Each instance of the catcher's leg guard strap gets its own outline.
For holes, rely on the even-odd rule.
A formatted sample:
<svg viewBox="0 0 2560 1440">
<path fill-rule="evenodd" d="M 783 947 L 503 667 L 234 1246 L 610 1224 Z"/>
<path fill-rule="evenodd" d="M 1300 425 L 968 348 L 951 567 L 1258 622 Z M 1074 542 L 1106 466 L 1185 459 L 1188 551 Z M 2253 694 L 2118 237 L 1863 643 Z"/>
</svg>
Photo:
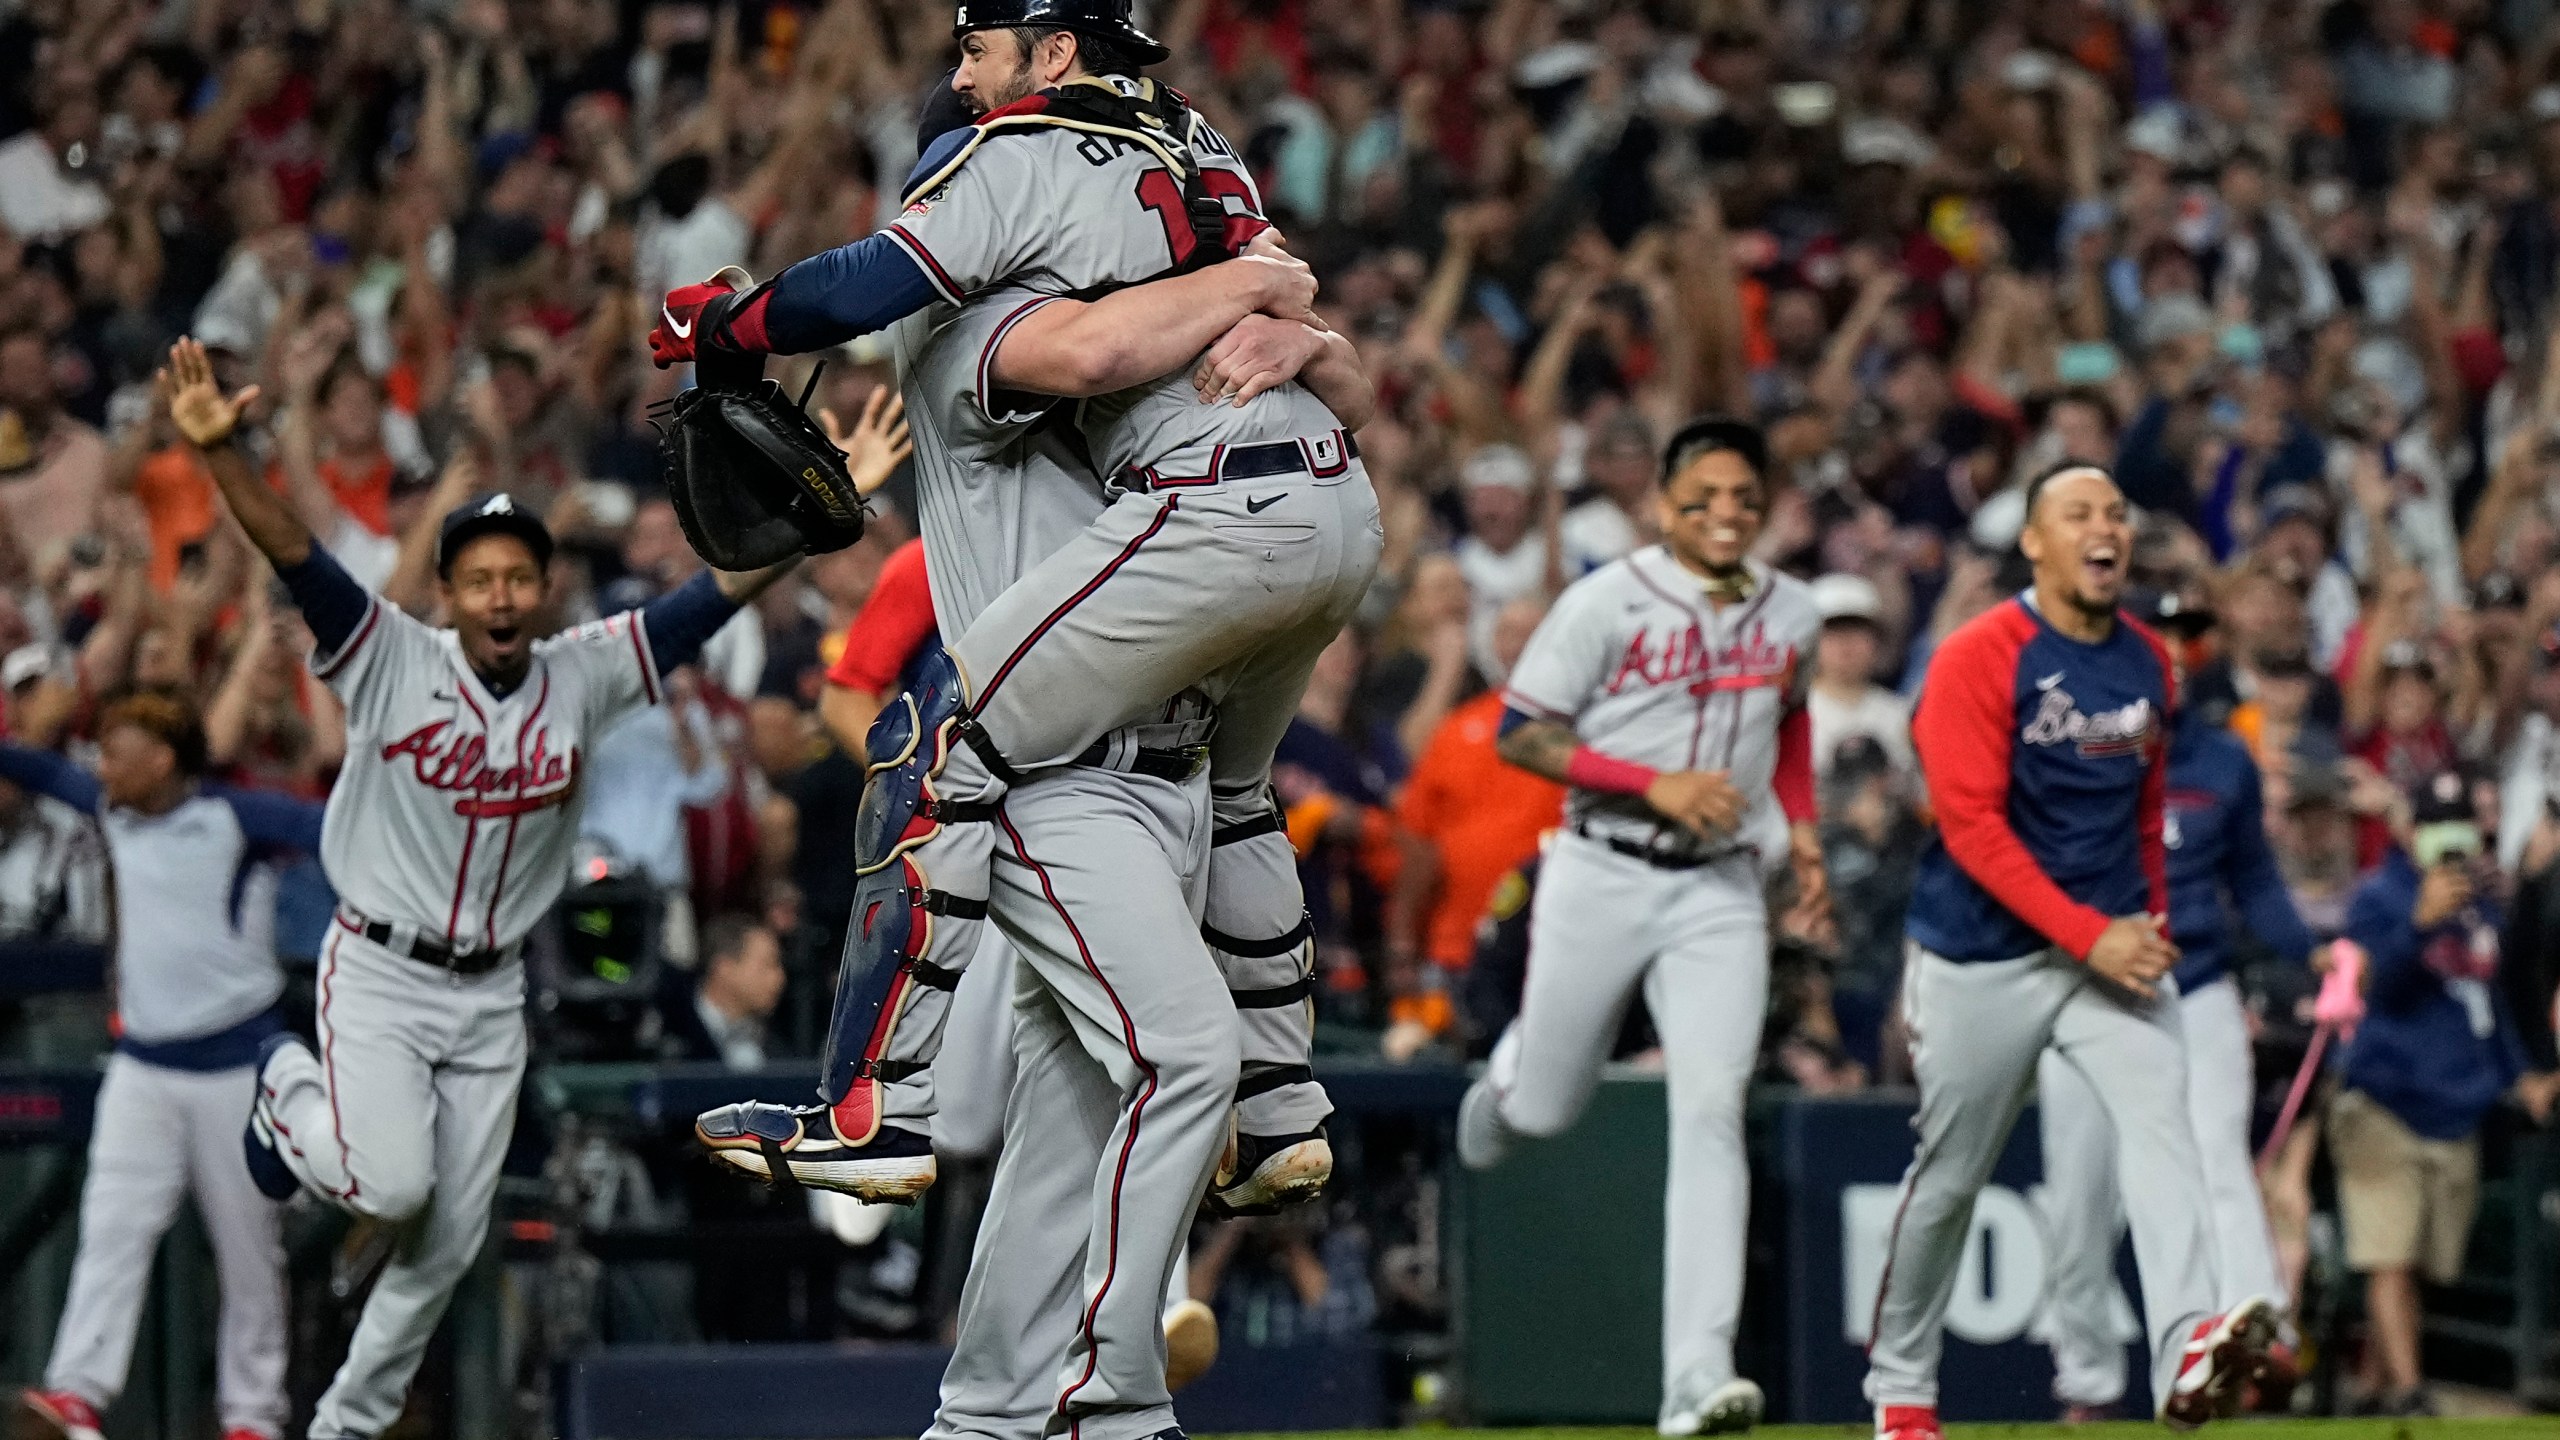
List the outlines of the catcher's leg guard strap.
<svg viewBox="0 0 2560 1440">
<path fill-rule="evenodd" d="M 1239 1118 L 1246 1131 L 1267 1136 L 1312 1131 L 1332 1110 L 1310 1069 L 1314 947 L 1294 852 L 1274 813 L 1267 810 L 1234 825 L 1250 831 L 1211 848 L 1203 931 L 1236 1005 L 1245 1089 L 1239 1093 Z"/>
<path fill-rule="evenodd" d="M 1296 1084 L 1312 1084 L 1314 1079 L 1312 1068 L 1306 1065 L 1288 1065 L 1248 1069 L 1239 1081 L 1235 1096 L 1238 1103 Z"/>
<path fill-rule="evenodd" d="M 1313 939 L 1311 918 L 1302 910 L 1297 924 L 1281 934 L 1257 938 L 1232 935 L 1205 923 L 1201 927 L 1203 937 L 1213 949 L 1242 958 L 1267 958 L 1290 954 Z"/>
<path fill-rule="evenodd" d="M 1213 849 L 1230 845 L 1262 835 L 1283 832 L 1286 822 L 1277 810 L 1268 810 L 1252 818 L 1219 827 L 1213 831 L 1211 843 Z"/>
<path fill-rule="evenodd" d="M 1276 1009 L 1296 1005 L 1311 998 L 1314 983 L 1312 974 L 1307 974 L 1288 984 L 1260 989 L 1230 989 L 1231 1000 L 1239 1010 Z"/>
</svg>

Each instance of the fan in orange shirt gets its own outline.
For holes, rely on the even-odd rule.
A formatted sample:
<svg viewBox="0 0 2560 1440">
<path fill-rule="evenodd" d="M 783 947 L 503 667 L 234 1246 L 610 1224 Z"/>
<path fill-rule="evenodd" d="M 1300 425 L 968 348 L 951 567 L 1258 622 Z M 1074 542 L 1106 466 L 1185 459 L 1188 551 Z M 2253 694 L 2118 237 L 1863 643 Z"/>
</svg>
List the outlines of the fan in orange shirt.
<svg viewBox="0 0 2560 1440">
<path fill-rule="evenodd" d="M 1403 992 L 1392 1008 L 1402 1045 L 1413 1046 L 1445 1029 L 1451 1017 L 1448 987 L 1410 962 L 1425 957 L 1438 971 L 1463 971 L 1471 960 L 1478 925 L 1503 877 L 1536 853 L 1540 835 L 1560 824 L 1564 787 L 1501 761 L 1494 749 L 1504 705 L 1497 688 L 1463 703 L 1451 712 L 1419 756 L 1398 803 L 1398 820 L 1414 841 L 1398 877 L 1386 920 L 1396 985 Z M 1514 662 L 1545 611 L 1543 601 L 1523 598 L 1500 611 L 1493 639 L 1496 657 L 1506 668 Z"/>
</svg>

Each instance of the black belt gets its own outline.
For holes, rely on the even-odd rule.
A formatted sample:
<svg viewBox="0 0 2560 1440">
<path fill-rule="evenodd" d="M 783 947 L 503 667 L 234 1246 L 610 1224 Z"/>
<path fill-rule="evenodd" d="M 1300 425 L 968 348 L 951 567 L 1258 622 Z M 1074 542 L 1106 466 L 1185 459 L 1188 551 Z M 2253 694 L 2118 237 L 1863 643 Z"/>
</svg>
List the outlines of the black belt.
<svg viewBox="0 0 2560 1440">
<path fill-rule="evenodd" d="M 1583 822 L 1577 822 L 1573 828 L 1578 836 L 1602 844 L 1612 851 L 1664 870 L 1683 871 L 1701 868 L 1740 853 L 1738 848 L 1704 853 L 1653 846 L 1596 831 Z"/>
<path fill-rule="evenodd" d="M 1140 748 L 1124 766 L 1109 763 L 1111 743 L 1106 739 L 1097 742 L 1068 763 L 1083 766 L 1108 769 L 1176 782 L 1188 780 L 1207 759 L 1208 748 L 1205 744 L 1168 748 Z"/>
<path fill-rule="evenodd" d="M 1266 478 L 1303 473 L 1318 479 L 1329 479 L 1343 472 L 1359 455 L 1356 440 L 1346 432 L 1337 432 L 1339 457 L 1328 469 L 1311 454 L 1308 443 L 1295 440 L 1218 447 L 1213 451 L 1208 473 L 1196 476 L 1168 475 L 1156 467 L 1123 469 L 1115 483 L 1123 491 L 1143 492 L 1214 485 L 1226 481 Z"/>
<path fill-rule="evenodd" d="M 405 952 L 394 944 L 394 928 L 384 921 L 360 921 L 342 912 L 336 919 L 353 932 L 397 955 L 461 976 L 472 976 L 488 973 L 516 958 L 516 947 L 455 949 L 421 936 L 414 937 Z"/>
</svg>

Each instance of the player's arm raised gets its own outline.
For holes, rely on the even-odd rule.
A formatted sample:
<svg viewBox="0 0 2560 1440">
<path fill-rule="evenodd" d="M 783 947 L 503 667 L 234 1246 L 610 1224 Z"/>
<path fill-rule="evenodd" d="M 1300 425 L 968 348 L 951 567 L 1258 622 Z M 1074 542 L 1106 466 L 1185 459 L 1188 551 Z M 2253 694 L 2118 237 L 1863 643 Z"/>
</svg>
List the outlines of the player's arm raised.
<svg viewBox="0 0 2560 1440">
<path fill-rule="evenodd" d="M 262 483 L 233 442 L 235 431 L 260 389 L 253 385 L 225 397 L 214 377 L 211 362 L 200 342 L 184 336 L 172 346 L 165 374 L 171 417 L 179 430 L 203 455 L 228 507 L 254 545 L 280 570 L 307 561 L 315 547 L 310 529 L 284 498 Z"/>
<path fill-rule="evenodd" d="M 1246 255 L 1186 275 L 1125 288 L 1090 303 L 1061 298 L 1040 302 L 1000 332 L 992 358 L 993 377 L 1007 388 L 1069 398 L 1106 394 L 1143 384 L 1186 367 L 1247 317 L 1265 313 L 1299 323 L 1309 314 L 1316 288 L 1313 274 L 1303 262 L 1259 241 Z"/>
</svg>

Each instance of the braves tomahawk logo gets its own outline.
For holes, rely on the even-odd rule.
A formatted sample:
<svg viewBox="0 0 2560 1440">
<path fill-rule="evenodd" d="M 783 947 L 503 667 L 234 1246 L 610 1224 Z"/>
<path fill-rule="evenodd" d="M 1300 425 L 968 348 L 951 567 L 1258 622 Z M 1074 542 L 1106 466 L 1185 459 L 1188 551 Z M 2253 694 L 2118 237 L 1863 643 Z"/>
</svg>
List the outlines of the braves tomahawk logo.
<svg viewBox="0 0 2560 1440">
<path fill-rule="evenodd" d="M 508 818 L 564 804 L 574 788 L 577 756 L 574 746 L 564 756 L 549 752 L 547 726 L 533 731 L 513 765 L 496 769 L 487 764 L 487 743 L 484 734 L 455 730 L 451 720 L 438 718 L 383 746 L 379 756 L 387 762 L 406 756 L 419 783 L 431 789 L 456 793 L 454 813 L 475 819 Z"/>
</svg>

